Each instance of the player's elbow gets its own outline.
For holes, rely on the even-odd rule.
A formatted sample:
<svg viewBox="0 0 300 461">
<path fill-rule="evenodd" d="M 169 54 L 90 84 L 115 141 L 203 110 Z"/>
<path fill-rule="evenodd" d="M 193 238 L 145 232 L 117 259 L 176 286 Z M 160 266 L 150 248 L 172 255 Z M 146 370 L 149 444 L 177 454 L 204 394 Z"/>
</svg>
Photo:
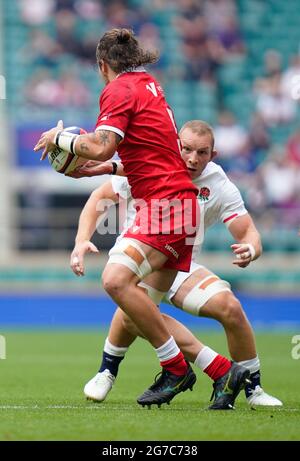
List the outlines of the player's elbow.
<svg viewBox="0 0 300 461">
<path fill-rule="evenodd" d="M 88 201 L 92 206 L 97 205 L 98 202 L 102 200 L 106 199 L 106 198 L 101 190 L 95 189 L 91 194 Z"/>
<path fill-rule="evenodd" d="M 112 146 L 108 146 L 100 145 L 97 143 L 96 144 L 95 142 L 93 152 L 94 150 L 94 160 L 101 162 L 104 162 L 112 158 L 115 152 L 115 149 L 112 148 Z"/>
<path fill-rule="evenodd" d="M 103 193 L 103 183 L 102 185 L 96 188 L 91 192 L 90 197 L 90 198 L 94 197 L 92 198 L 104 198 L 102 197 L 106 194 Z"/>
<path fill-rule="evenodd" d="M 112 153 L 103 151 L 101 148 L 101 150 L 97 149 L 94 154 L 94 160 L 97 161 L 104 162 L 108 160 L 113 157 L 114 152 Z"/>
</svg>

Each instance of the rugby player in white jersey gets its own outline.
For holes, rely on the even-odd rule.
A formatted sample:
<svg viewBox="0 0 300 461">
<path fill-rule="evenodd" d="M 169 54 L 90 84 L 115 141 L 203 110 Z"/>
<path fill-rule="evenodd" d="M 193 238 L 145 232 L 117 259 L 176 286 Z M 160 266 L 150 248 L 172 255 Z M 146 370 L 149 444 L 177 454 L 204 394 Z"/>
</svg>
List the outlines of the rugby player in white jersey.
<svg viewBox="0 0 300 461">
<path fill-rule="evenodd" d="M 252 406 L 256 405 L 277 406 L 282 405 L 281 401 L 265 392 L 261 387 L 260 376 L 260 363 L 256 350 L 254 332 L 240 303 L 231 290 L 229 283 L 220 278 L 198 262 L 206 228 L 222 221 L 227 227 L 236 242 L 231 247 L 235 257 L 233 264 L 244 268 L 261 255 L 261 243 L 259 234 L 250 216 L 245 207 L 239 191 L 226 175 L 220 166 L 212 161 L 217 154 L 214 148 L 214 135 L 211 127 L 203 121 L 197 120 L 185 123 L 180 132 L 182 147 L 182 155 L 194 183 L 199 189 L 199 202 L 202 218 L 198 246 L 194 248 L 193 261 L 189 273 L 179 272 L 165 299 L 168 303 L 193 315 L 217 319 L 223 326 L 227 337 L 228 347 L 232 359 L 250 370 L 250 383 L 245 386 L 245 393 L 248 403 Z M 104 348 L 102 362 L 98 373 L 85 385 L 84 394 L 95 401 L 103 401 L 111 389 L 118 373 L 118 367 L 135 338 L 142 335 L 122 310 L 118 308 L 114 316 Z M 128 200 L 127 227 L 133 222 L 135 212 L 130 193 L 130 187 L 125 177 L 114 176 L 110 180 L 93 192 L 81 215 L 75 247 L 71 256 L 71 266 L 76 275 L 84 275 L 84 256 L 86 252 L 97 251 L 95 247 L 89 240 L 94 232 L 100 212 L 95 209 L 99 200 L 108 199 L 113 201 Z M 168 329 L 173 336 L 187 359 L 205 371 L 213 357 L 214 352 L 207 353 L 210 349 L 205 346 L 183 325 L 171 317 L 163 314 Z M 89 164 L 78 171 L 78 177 L 99 175 L 110 172 L 122 175 L 122 165 L 108 162 L 97 166 L 94 162 Z M 151 289 L 151 280 L 144 279 L 141 285 L 145 287 L 155 300 L 156 295 L 160 299 L 160 294 Z"/>
</svg>

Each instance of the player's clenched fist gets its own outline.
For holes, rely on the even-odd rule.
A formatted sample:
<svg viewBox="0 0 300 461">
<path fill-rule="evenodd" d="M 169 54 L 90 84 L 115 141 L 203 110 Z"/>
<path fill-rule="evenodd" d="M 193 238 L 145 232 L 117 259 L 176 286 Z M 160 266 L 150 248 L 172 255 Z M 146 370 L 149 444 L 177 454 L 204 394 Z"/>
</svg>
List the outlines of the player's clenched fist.
<svg viewBox="0 0 300 461">
<path fill-rule="evenodd" d="M 114 166 L 114 162 L 109 161 L 105 162 L 101 162 L 95 161 L 90 160 L 85 163 L 77 168 L 73 171 L 66 175 L 75 178 L 89 177 L 98 176 L 106 174 L 113 174 Z"/>
</svg>

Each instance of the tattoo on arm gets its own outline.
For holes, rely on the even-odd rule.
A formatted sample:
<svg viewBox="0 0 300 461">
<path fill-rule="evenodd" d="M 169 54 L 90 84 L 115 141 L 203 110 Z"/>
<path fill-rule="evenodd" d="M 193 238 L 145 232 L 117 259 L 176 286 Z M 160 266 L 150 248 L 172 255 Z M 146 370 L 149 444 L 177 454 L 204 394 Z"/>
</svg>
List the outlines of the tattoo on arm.
<svg viewBox="0 0 300 461">
<path fill-rule="evenodd" d="M 108 144 L 110 144 L 113 139 L 111 138 L 114 138 L 114 140 L 117 145 L 121 142 L 122 138 L 121 136 L 116 133 L 112 131 L 102 130 L 98 130 L 97 132 L 96 130 L 95 136 L 96 140 L 105 146 Z"/>
<path fill-rule="evenodd" d="M 87 144 L 83 142 L 83 143 L 80 144 L 80 151 L 83 152 L 89 152 L 89 149 Z"/>
<path fill-rule="evenodd" d="M 109 135 L 107 131 L 100 130 L 96 132 L 97 136 L 97 138 L 98 142 L 99 142 L 105 146 L 110 143 Z"/>
<path fill-rule="evenodd" d="M 87 135 L 81 135 L 78 143 L 78 147 L 79 147 L 77 151 L 80 156 L 80 153 L 89 155 L 93 149 L 91 144 L 90 146 L 90 142 L 102 145 L 103 147 L 107 147 L 111 144 L 118 146 L 121 141 L 122 141 L 122 137 L 116 133 L 112 131 L 104 130 L 99 130 L 94 133 L 91 133 Z M 113 148 L 113 145 L 110 147 Z"/>
</svg>

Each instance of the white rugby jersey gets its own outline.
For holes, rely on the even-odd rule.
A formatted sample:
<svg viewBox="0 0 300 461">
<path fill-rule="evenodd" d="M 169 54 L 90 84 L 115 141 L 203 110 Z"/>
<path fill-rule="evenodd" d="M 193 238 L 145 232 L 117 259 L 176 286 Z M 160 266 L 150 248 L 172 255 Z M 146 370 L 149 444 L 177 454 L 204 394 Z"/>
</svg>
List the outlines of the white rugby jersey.
<svg viewBox="0 0 300 461">
<path fill-rule="evenodd" d="M 209 162 L 205 169 L 200 176 L 192 181 L 199 188 L 198 201 L 200 208 L 200 228 L 198 234 L 197 243 L 194 248 L 193 255 L 193 259 L 196 259 L 200 252 L 204 237 L 207 228 L 219 222 L 223 222 L 228 227 L 231 222 L 239 216 L 245 215 L 247 211 L 240 193 L 236 186 L 232 183 L 220 166 L 213 162 Z M 131 196 L 129 184 L 126 177 L 112 176 L 112 185 L 114 192 L 118 194 L 122 199 L 128 200 L 127 206 L 128 208 L 126 220 L 123 226 L 124 231 L 133 223 L 135 216 L 134 202 Z"/>
</svg>

